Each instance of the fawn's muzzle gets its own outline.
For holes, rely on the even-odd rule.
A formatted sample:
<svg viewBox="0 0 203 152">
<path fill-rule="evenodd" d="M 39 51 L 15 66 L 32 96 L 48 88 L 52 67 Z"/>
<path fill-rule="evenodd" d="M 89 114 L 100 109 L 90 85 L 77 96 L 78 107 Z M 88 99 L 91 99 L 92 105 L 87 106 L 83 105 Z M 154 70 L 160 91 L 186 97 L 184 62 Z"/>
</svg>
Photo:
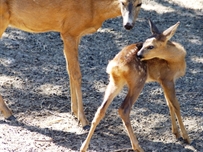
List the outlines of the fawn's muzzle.
<svg viewBox="0 0 203 152">
<path fill-rule="evenodd" d="M 145 57 L 143 56 L 141 51 L 140 51 L 137 53 L 137 57 L 141 59 Z"/>
</svg>

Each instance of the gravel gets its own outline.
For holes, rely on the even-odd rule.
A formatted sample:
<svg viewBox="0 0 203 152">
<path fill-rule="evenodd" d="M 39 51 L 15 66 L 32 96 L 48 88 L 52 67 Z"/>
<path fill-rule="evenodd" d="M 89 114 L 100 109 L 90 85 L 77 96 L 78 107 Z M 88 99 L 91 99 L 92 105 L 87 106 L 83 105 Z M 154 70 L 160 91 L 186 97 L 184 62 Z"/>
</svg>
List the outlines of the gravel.
<svg viewBox="0 0 203 152">
<path fill-rule="evenodd" d="M 83 75 L 82 82 L 83 99 L 86 116 L 90 122 L 93 118 L 96 110 L 102 101 L 106 85 L 108 84 L 108 76 L 105 71 L 108 63 L 124 46 L 137 42 L 141 42 L 147 38 L 150 34 L 148 24 L 145 18 L 150 18 L 162 31 L 179 21 L 182 22 L 172 40 L 181 43 L 185 48 L 187 52 L 187 70 L 185 76 L 177 80 L 176 85 L 177 96 L 181 106 L 181 112 L 184 123 L 192 142 L 190 145 L 185 144 L 180 140 L 176 140 L 171 131 L 171 125 L 168 108 L 164 99 L 163 92 L 157 83 L 150 83 L 146 85 L 135 105 L 133 107 L 131 114 L 131 122 L 135 133 L 138 139 L 140 144 L 146 152 L 203 152 L 203 71 L 203 0 L 197 0 L 193 2 L 187 0 L 183 1 L 179 0 L 144 0 L 143 5 L 135 26 L 131 31 L 126 31 L 122 26 L 122 17 L 107 20 L 99 30 L 95 33 L 82 38 L 79 48 L 81 70 Z M 69 83 L 63 53 L 63 44 L 58 33 L 53 32 L 38 34 L 34 34 L 26 33 L 16 29 L 8 28 L 4 34 L 0 41 L 0 91 L 6 102 L 19 121 L 13 122 L 8 122 L 0 115 L 0 151 L 5 152 L 75 152 L 79 151 L 80 146 L 87 136 L 87 132 L 83 131 L 74 116 L 71 116 Z M 117 110 L 126 95 L 127 90 L 125 87 L 122 92 L 116 97 L 107 112 L 106 116 L 98 126 L 96 131 L 91 141 L 89 152 L 112 151 L 127 151 L 131 146 L 128 136 L 118 115 Z"/>
</svg>

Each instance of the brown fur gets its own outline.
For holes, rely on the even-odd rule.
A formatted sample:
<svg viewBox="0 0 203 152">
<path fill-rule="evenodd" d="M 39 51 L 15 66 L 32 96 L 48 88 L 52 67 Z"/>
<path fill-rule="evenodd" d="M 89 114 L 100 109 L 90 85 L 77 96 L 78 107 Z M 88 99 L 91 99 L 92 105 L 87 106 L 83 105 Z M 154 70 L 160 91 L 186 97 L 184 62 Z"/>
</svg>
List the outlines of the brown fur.
<svg viewBox="0 0 203 152">
<path fill-rule="evenodd" d="M 3 114 L 5 118 L 9 118 L 12 114 L 11 110 L 7 107 L 1 95 L 0 96 L 0 107 L 5 110 L 2 110 L 2 114 Z"/>
<path fill-rule="evenodd" d="M 128 87 L 128 93 L 126 97 L 120 107 L 118 111 L 121 118 L 128 132 L 133 150 L 137 150 L 140 152 L 144 151 L 140 146 L 131 126 L 129 115 L 131 110 L 132 105 L 134 104 L 138 97 L 146 82 L 150 82 L 155 81 L 159 83 L 163 89 L 164 93 L 170 112 L 171 116 L 172 127 L 172 131 L 178 139 L 180 137 L 175 117 L 176 116 L 179 123 L 183 139 L 190 144 L 190 140 L 186 131 L 183 124 L 180 113 L 180 107 L 175 94 L 175 80 L 180 77 L 184 75 L 186 67 L 185 59 L 186 51 L 180 44 L 173 42 L 168 42 L 168 35 L 161 35 L 164 37 L 165 41 L 155 38 L 150 38 L 146 40 L 143 44 L 139 43 L 130 45 L 124 48 L 116 55 L 114 59 L 110 61 L 107 67 L 107 72 L 110 77 L 110 81 L 107 87 L 102 105 L 98 109 L 93 120 L 89 133 L 86 139 L 82 145 L 80 150 L 83 152 L 87 150 L 90 140 L 93 134 L 96 127 L 104 116 L 107 109 L 110 104 L 116 95 L 117 95 L 126 83 Z M 177 25 L 170 29 L 173 34 L 176 29 L 178 25 Z M 149 46 L 155 46 L 154 49 L 148 50 Z M 141 61 L 137 56 L 141 57 Z"/>
<path fill-rule="evenodd" d="M 71 94 L 71 109 L 73 113 L 77 116 L 83 127 L 88 124 L 83 109 L 82 99 L 81 84 L 81 73 L 79 64 L 78 59 L 78 47 L 80 40 L 83 35 L 95 32 L 102 24 L 106 19 L 113 18 L 121 15 L 124 17 L 126 12 L 125 7 L 129 9 L 128 4 L 133 4 L 132 10 L 126 10 L 133 12 L 131 15 L 132 19 L 130 20 L 127 17 L 126 23 L 124 23 L 125 28 L 129 29 L 133 26 L 139 12 L 140 8 L 141 0 L 84 0 L 86 1 L 80 0 L 0 0 L 0 37 L 9 25 L 13 26 L 22 30 L 29 32 L 35 32 L 39 33 L 43 32 L 52 31 L 60 32 L 62 39 L 64 43 L 64 54 L 66 59 L 67 65 L 67 70 L 69 74 Z M 5 117 L 9 116 L 12 113 L 7 113 L 5 107 L 0 107 L 0 111 L 2 111 Z M 123 6 L 121 2 L 126 3 Z M 133 21 L 129 23 L 129 21 Z"/>
</svg>

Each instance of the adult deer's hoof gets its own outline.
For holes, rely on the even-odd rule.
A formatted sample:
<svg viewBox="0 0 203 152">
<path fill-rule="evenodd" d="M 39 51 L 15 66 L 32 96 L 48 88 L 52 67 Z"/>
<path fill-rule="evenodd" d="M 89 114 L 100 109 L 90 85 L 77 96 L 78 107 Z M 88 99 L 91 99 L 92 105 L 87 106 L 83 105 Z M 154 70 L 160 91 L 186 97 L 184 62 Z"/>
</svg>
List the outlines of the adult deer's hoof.
<svg viewBox="0 0 203 152">
<path fill-rule="evenodd" d="M 15 118 L 12 114 L 10 117 L 6 118 L 6 120 L 11 121 L 15 121 L 16 120 L 16 116 Z"/>
</svg>

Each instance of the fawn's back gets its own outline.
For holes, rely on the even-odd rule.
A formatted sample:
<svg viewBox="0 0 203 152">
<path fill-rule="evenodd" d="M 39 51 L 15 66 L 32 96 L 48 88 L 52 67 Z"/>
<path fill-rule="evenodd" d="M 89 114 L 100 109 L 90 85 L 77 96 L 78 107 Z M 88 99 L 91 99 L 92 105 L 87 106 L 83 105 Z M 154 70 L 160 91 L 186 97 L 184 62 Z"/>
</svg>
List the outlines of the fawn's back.
<svg viewBox="0 0 203 152">
<path fill-rule="evenodd" d="M 167 48 L 170 46 L 170 50 L 171 49 L 177 52 L 174 54 L 177 56 L 171 59 L 168 55 L 167 57 L 169 58 L 164 57 L 162 58 L 158 58 L 158 57 L 147 60 L 139 59 L 141 58 L 137 56 L 138 51 L 143 47 L 143 43 L 139 43 L 130 45 L 123 48 L 114 58 L 114 59 L 109 62 L 107 69 L 107 73 L 115 77 L 117 76 L 120 80 L 122 76 L 122 79 L 125 81 L 129 74 L 133 72 L 135 77 L 131 80 L 133 81 L 137 80 L 142 81 L 146 80 L 146 82 L 154 82 L 152 81 L 160 82 L 160 80 L 164 80 L 165 79 L 170 80 L 174 80 L 174 81 L 185 74 L 186 65 L 185 58 L 186 52 L 183 47 L 179 44 L 174 42 L 169 42 Z M 163 51 L 168 53 L 166 49 Z M 161 54 L 162 56 L 166 56 L 162 53 Z M 171 54 L 173 53 L 175 52 L 171 52 Z"/>
<path fill-rule="evenodd" d="M 123 48 L 115 57 L 109 64 L 107 68 L 107 72 L 111 75 L 123 75 L 122 79 L 126 79 L 128 74 L 133 72 L 134 76 L 133 81 L 137 79 L 141 80 L 146 79 L 146 83 L 147 82 L 155 81 L 160 83 L 165 80 L 174 81 L 185 74 L 186 64 L 185 60 L 186 52 L 183 46 L 179 43 L 170 41 L 170 39 L 174 34 L 179 24 L 179 22 L 172 26 L 163 32 L 162 33 L 156 28 L 154 24 L 150 24 L 153 35 L 147 39 L 144 43 L 139 43 L 130 45 Z"/>
<path fill-rule="evenodd" d="M 126 83 L 126 81 L 139 81 L 143 83 L 144 81 L 144 84 L 147 77 L 147 65 L 145 61 L 143 63 L 137 56 L 137 54 L 140 49 L 141 49 L 142 45 L 142 43 L 136 43 L 138 44 L 134 44 L 124 47 L 114 58 L 114 59 L 110 61 L 107 67 L 107 73 L 116 81 L 123 81 L 123 83 Z M 129 79 L 129 73 L 134 73 L 131 75 L 135 77 Z M 119 79 L 116 79 L 117 78 Z"/>
</svg>

